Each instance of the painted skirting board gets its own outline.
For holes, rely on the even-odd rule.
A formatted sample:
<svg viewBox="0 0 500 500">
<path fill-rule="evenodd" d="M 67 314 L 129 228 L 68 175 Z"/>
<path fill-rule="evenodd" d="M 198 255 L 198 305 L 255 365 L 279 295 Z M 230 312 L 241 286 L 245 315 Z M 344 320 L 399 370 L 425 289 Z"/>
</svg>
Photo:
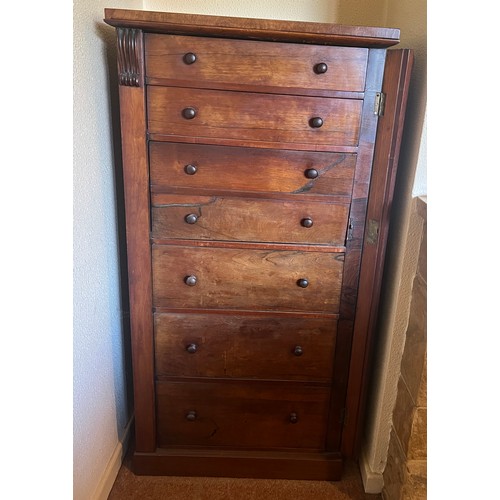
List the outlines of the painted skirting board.
<svg viewBox="0 0 500 500">
<path fill-rule="evenodd" d="M 107 499 L 115 481 L 123 461 L 128 445 L 134 417 L 132 416 L 127 425 L 123 434 L 123 438 L 118 442 L 110 459 L 103 473 L 95 491 L 90 500 L 107 500 Z"/>
<path fill-rule="evenodd" d="M 382 473 L 373 472 L 371 469 L 364 453 L 362 453 L 359 461 L 359 465 L 363 483 L 365 492 L 369 494 L 377 494 L 381 493 L 384 485 L 384 481 Z"/>
</svg>

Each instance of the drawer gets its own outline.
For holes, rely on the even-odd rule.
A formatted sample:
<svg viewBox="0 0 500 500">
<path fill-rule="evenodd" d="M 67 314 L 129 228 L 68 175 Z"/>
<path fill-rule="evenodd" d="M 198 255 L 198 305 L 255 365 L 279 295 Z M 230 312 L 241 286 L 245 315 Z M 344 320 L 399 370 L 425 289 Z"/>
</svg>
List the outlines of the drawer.
<svg viewBox="0 0 500 500">
<path fill-rule="evenodd" d="M 154 315 L 155 343 L 155 368 L 157 377 L 174 376 L 197 377 L 276 379 L 330 382 L 332 375 L 334 350 L 337 324 L 337 319 L 329 317 L 300 317 L 249 315 L 163 313 Z"/>
<path fill-rule="evenodd" d="M 184 188 L 220 191 L 274 192 L 278 193 L 336 195 L 350 198 L 352 192 L 356 155 L 352 154 L 247 148 L 159 142 L 150 142 L 150 160 L 151 182 L 153 190 L 158 189 Z"/>
<path fill-rule="evenodd" d="M 149 86 L 147 92 L 148 125 L 150 134 L 196 137 L 198 142 L 204 138 L 259 142 L 307 144 L 330 146 L 358 146 L 362 100 L 264 94 L 210 90 L 189 89 Z M 322 126 L 314 126 L 313 119 L 321 119 Z"/>
<path fill-rule="evenodd" d="M 145 34 L 145 47 L 146 74 L 149 79 L 167 79 L 169 85 L 237 88 L 242 85 L 251 85 L 263 87 L 263 91 L 288 92 L 320 91 L 364 91 L 368 52 L 367 48 L 321 46 L 317 45 L 303 45 L 272 42 L 265 43 L 247 40 L 212 39 L 186 36 Z"/>
<path fill-rule="evenodd" d="M 165 245 L 153 245 L 152 251 L 153 271 L 153 303 L 154 307 L 267 310 L 316 311 L 338 313 L 342 277 L 344 254 L 340 253 L 290 251 L 286 250 L 265 250 Z"/>
<path fill-rule="evenodd" d="M 292 384 L 267 382 L 237 381 L 227 381 L 193 382 L 156 382 L 157 416 L 157 432 L 158 446 L 212 446 L 260 449 L 273 448 L 300 448 L 320 450 L 324 449 L 327 423 L 330 389 L 326 387 L 298 383 Z"/>
<path fill-rule="evenodd" d="M 250 241 L 263 242 L 323 244 L 341 246 L 345 243 L 349 205 L 345 204 L 305 201 L 285 201 L 273 199 L 259 199 L 170 195 L 152 195 L 152 234 L 154 239 L 188 239 L 226 241 Z"/>
</svg>

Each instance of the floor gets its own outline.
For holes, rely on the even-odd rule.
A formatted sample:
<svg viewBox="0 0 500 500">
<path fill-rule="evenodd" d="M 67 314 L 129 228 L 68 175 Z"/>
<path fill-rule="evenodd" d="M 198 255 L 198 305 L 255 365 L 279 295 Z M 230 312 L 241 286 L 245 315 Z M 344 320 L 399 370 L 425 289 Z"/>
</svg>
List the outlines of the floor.
<svg viewBox="0 0 500 500">
<path fill-rule="evenodd" d="M 320 481 L 264 480 L 225 478 L 184 477 L 150 476 L 135 476 L 130 468 L 131 460 L 129 454 L 125 459 L 109 496 L 108 500 L 206 500 L 330 500 L 381 500 L 381 495 L 368 494 L 364 493 L 361 477 L 357 464 L 353 462 L 347 462 L 343 479 L 336 482 Z"/>
</svg>

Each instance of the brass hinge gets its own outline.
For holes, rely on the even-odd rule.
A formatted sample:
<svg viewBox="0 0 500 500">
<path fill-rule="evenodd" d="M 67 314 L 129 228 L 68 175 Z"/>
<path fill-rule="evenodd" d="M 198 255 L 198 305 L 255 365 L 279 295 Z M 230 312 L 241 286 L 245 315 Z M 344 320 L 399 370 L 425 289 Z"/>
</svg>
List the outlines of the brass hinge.
<svg viewBox="0 0 500 500">
<path fill-rule="evenodd" d="M 385 107 L 385 101 L 386 95 L 381 92 L 377 92 L 375 96 L 374 110 L 374 114 L 378 116 L 383 116 Z"/>
<path fill-rule="evenodd" d="M 353 222 L 351 218 L 348 219 L 348 224 L 346 238 L 346 243 L 351 240 L 352 240 L 353 234 Z"/>
<path fill-rule="evenodd" d="M 376 243 L 378 239 L 379 229 L 379 222 L 375 220 L 371 219 L 368 220 L 367 237 L 367 243 L 372 245 Z"/>
</svg>

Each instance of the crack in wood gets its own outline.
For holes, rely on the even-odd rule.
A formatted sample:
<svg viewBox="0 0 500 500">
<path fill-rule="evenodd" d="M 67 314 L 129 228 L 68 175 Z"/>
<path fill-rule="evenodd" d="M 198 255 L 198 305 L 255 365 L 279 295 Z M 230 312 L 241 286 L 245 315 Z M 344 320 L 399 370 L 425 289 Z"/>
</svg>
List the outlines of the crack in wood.
<svg viewBox="0 0 500 500">
<path fill-rule="evenodd" d="M 346 154 L 342 154 L 338 160 L 329 165 L 318 170 L 318 176 L 314 179 L 312 179 L 304 185 L 295 191 L 291 192 L 291 194 L 301 194 L 309 191 L 313 188 L 316 181 L 319 180 L 322 175 L 326 173 L 339 164 L 343 162 L 346 158 Z"/>
<path fill-rule="evenodd" d="M 210 419 L 213 424 L 215 427 L 213 431 L 209 434 L 208 439 L 209 439 L 213 438 L 216 434 L 218 432 L 219 428 L 215 421 L 212 419 Z"/>
<path fill-rule="evenodd" d="M 213 204 L 217 202 L 219 198 L 215 196 L 210 198 L 210 200 L 204 203 L 178 203 L 158 204 L 154 204 L 153 207 L 156 208 L 182 207 L 184 207 L 197 208 L 201 210 L 201 207 Z"/>
</svg>

